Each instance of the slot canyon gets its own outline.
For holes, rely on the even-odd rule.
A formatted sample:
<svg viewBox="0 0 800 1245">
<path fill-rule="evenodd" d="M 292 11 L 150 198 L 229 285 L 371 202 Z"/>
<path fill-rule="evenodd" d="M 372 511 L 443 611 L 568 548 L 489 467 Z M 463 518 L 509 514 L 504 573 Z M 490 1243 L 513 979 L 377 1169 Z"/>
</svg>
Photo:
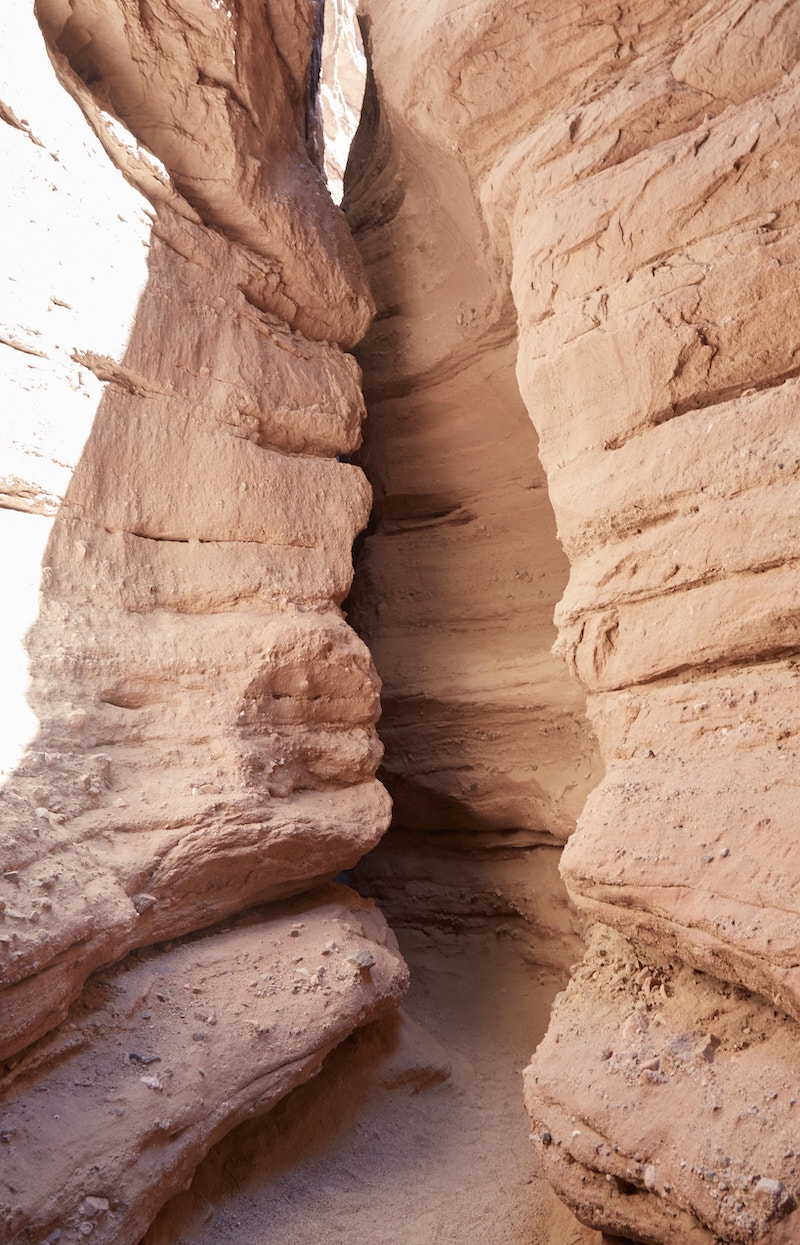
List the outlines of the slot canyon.
<svg viewBox="0 0 800 1245">
<path fill-rule="evenodd" d="M 0 558 L 4 585 L 0 770 L 0 1245 L 800 1245 L 800 768 L 797 755 L 800 630 L 800 14 L 789 0 L 7 0 L 0 15 L 3 281 L 0 305 Z"/>
</svg>

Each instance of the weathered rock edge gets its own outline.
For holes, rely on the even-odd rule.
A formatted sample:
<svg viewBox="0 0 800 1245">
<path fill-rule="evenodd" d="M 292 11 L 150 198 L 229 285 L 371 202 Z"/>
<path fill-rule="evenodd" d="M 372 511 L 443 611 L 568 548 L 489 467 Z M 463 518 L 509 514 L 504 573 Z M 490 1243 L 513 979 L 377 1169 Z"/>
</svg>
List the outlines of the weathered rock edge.
<svg viewBox="0 0 800 1245">
<path fill-rule="evenodd" d="M 394 938 L 375 906 L 343 887 L 331 885 L 292 903 L 250 912 L 222 928 L 154 952 L 141 953 L 95 977 L 63 1025 L 15 1061 L 0 1085 L 0 1238 L 9 1245 L 31 1245 L 40 1241 L 81 1242 L 89 1235 L 100 1245 L 135 1245 L 163 1203 L 186 1184 L 205 1152 L 238 1122 L 268 1111 L 280 1098 L 317 1073 L 327 1053 L 357 1027 L 397 1007 L 407 988 L 408 974 Z"/>
<path fill-rule="evenodd" d="M 262 14 L 242 10 L 238 27 L 213 6 L 184 29 L 168 7 L 143 13 L 100 3 L 70 8 L 43 2 L 39 10 L 58 72 L 124 175 L 156 205 L 138 199 L 134 247 L 147 249 L 147 278 L 123 356 L 114 359 L 85 339 L 69 339 L 84 322 L 63 317 L 34 350 L 35 372 L 20 385 L 19 404 L 58 403 L 65 388 L 101 395 L 91 431 L 62 498 L 44 558 L 40 614 L 29 636 L 32 704 L 40 719 L 39 735 L 2 792 L 0 907 L 0 1058 L 18 1052 L 60 1021 L 90 973 L 144 945 L 199 929 L 250 905 L 300 892 L 353 865 L 389 823 L 389 799 L 374 777 L 381 750 L 375 734 L 379 686 L 368 652 L 345 623 L 339 608 L 352 580 L 351 544 L 369 514 L 370 490 L 358 468 L 332 459 L 357 447 L 364 410 L 356 362 L 328 339 L 350 340 L 361 269 L 340 214 L 333 208 L 303 142 L 310 42 L 305 10 L 274 36 L 292 63 L 268 85 L 263 134 L 256 131 L 207 79 L 209 65 L 227 56 L 253 93 L 264 69 L 257 50 L 271 34 Z M 46 194 L 35 206 L 47 226 L 60 184 L 73 194 L 78 155 L 65 168 L 55 152 L 14 128 L 22 175 Z M 186 171 L 218 150 L 222 205 L 206 216 L 184 197 Z M 305 322 L 272 296 L 280 286 L 311 305 L 305 243 L 316 297 L 330 303 L 327 325 Z M 180 103 L 185 129 L 164 136 L 163 164 L 152 156 L 154 117 Z M 72 312 L 55 271 L 39 272 L 41 305 Z M 153 78 L 142 107 L 135 106 L 133 77 Z M 300 171 L 288 199 L 279 185 L 295 161 Z M 277 277 L 271 241 L 285 258 L 292 274 Z M 292 225 L 287 235 L 274 211 L 273 190 Z M 19 341 L 39 341 L 35 324 L 24 324 Z M 241 224 L 248 212 L 260 221 L 258 237 Z M 317 204 L 324 240 L 309 230 Z M 258 143 L 276 146 L 269 161 Z"/>
</svg>

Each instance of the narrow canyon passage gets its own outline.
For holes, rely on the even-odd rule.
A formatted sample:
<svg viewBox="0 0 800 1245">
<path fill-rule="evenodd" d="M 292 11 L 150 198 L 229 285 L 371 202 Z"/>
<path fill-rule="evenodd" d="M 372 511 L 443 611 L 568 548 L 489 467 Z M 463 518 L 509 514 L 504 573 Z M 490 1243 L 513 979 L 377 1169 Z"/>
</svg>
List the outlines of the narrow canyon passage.
<svg viewBox="0 0 800 1245">
<path fill-rule="evenodd" d="M 601 769 L 579 689 L 550 651 L 556 636 L 552 613 L 568 579 L 533 429 L 516 383 L 516 324 L 509 300 L 486 267 L 487 244 L 470 196 L 450 193 L 460 173 L 429 154 L 404 153 L 373 93 L 345 185 L 345 203 L 377 303 L 376 323 L 357 351 L 367 405 L 363 444 L 355 456 L 374 489 L 372 521 L 357 545 L 354 583 L 345 605 L 348 620 L 369 647 L 382 682 L 382 778 L 394 800 L 392 829 L 346 878 L 361 893 L 377 899 L 411 970 L 411 986 L 399 1020 L 380 1022 L 335 1051 L 312 1084 L 295 1092 L 268 1121 L 244 1125 L 221 1143 L 197 1171 L 191 1187 L 166 1207 L 144 1240 L 147 1245 L 230 1245 L 243 1240 L 259 1245 L 296 1240 L 299 1245 L 575 1245 L 596 1242 L 597 1234 L 581 1227 L 535 1172 L 521 1096 L 522 1071 L 548 1024 L 551 1002 L 584 951 L 558 872 L 560 848 Z M 394 164 L 403 162 L 402 189 L 387 212 L 385 177 Z"/>
<path fill-rule="evenodd" d="M 21 551 L 6 561 L 31 678 L 0 754 L 0 1245 L 600 1245 L 600 1234 L 650 1245 L 798 1245 L 800 1210 L 800 881 L 797 679 L 800 668 L 800 303 L 800 31 L 786 0 L 358 0 L 361 37 L 323 38 L 320 0 L 28 0 L 0 11 L 0 150 L 13 190 L 0 204 L 8 246 L 0 328 L 0 545 Z M 341 179 L 364 64 L 368 68 L 361 123 Z M 340 80 L 317 73 L 341 50 Z M 31 562 L 43 551 L 37 612 Z M 324 170 L 322 123 L 335 131 Z M 327 0 L 337 21 L 353 6 Z"/>
<path fill-rule="evenodd" d="M 411 989 L 399 1016 L 370 1026 L 334 1052 L 311 1084 L 295 1092 L 267 1119 L 240 1127 L 217 1146 L 197 1171 L 192 1186 L 164 1209 L 145 1239 L 145 1245 L 277 1245 L 464 1245 L 488 1240 L 494 1245 L 589 1245 L 600 1238 L 579 1225 L 532 1169 L 527 1123 L 520 1095 L 521 1071 L 547 1024 L 552 997 L 565 975 L 536 965 L 510 922 L 498 918 L 461 925 L 396 930 L 412 975 Z"/>
</svg>

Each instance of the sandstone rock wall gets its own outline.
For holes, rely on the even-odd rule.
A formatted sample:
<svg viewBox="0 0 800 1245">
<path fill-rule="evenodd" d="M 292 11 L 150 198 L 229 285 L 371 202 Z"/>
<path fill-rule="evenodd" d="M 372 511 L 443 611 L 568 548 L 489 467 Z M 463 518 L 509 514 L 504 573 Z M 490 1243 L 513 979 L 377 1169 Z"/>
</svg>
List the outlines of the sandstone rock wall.
<svg viewBox="0 0 800 1245">
<path fill-rule="evenodd" d="M 89 1224 L 98 1240 L 132 1242 L 219 1135 L 314 1072 L 327 1050 L 360 1023 L 399 1001 L 407 976 L 394 942 L 377 912 L 340 888 L 273 917 L 268 909 L 222 932 L 214 923 L 255 905 L 308 891 L 356 862 L 388 824 L 389 798 L 374 776 L 381 750 L 375 733 L 379 685 L 366 647 L 346 625 L 340 607 L 352 579 L 351 544 L 368 519 L 371 492 L 359 468 L 338 460 L 358 447 L 364 410 L 358 366 L 343 349 L 364 332 L 372 307 L 357 255 L 311 155 L 309 73 L 315 5 L 238 6 L 43 2 L 37 7 L 59 85 L 29 10 L 3 16 L 11 44 L 30 51 L 48 99 L 36 98 L 36 79 L 11 72 L 3 88 L 1 136 L 23 191 L 4 205 L 17 239 L 2 337 L 13 456 L 3 482 L 2 522 L 40 524 L 55 513 L 44 554 L 40 608 L 28 640 L 37 735 L 3 784 L 0 898 L 0 1054 L 4 1063 L 0 1235 L 4 1241 L 79 1240 Z M 207 1014 L 194 1029 L 198 1068 L 178 1068 L 196 1011 L 181 1005 L 197 984 Z M 128 304 L 121 308 L 116 290 L 129 273 Z M 156 1101 L 163 1117 L 154 1136 L 152 1113 Z"/>
<path fill-rule="evenodd" d="M 491 238 L 463 160 L 455 152 L 446 124 L 454 102 L 433 90 L 435 55 L 423 31 L 413 28 L 423 53 L 414 65 L 400 46 L 404 32 L 382 8 L 368 8 L 374 81 L 366 103 L 366 119 L 352 151 L 344 204 L 379 304 L 376 322 L 359 349 L 370 415 L 359 457 L 375 491 L 374 517 L 358 561 L 358 576 L 348 604 L 351 620 L 370 646 L 383 681 L 382 737 L 387 747 L 384 775 L 395 802 L 395 821 L 404 827 L 469 832 L 532 844 L 565 839 L 600 771 L 594 738 L 586 724 L 582 694 L 550 651 L 555 635 L 551 613 L 566 583 L 567 565 L 558 542 L 534 434 L 515 381 L 516 325 L 504 256 Z M 432 136 L 416 117 L 423 97 L 443 113 L 441 131 Z"/>
<path fill-rule="evenodd" d="M 487 3 L 390 6 L 367 0 L 373 78 L 372 155 L 364 147 L 346 203 L 383 305 L 363 352 L 366 388 L 377 412 L 363 458 L 378 493 L 378 524 L 365 552 L 369 604 L 355 606 L 388 684 L 386 769 L 404 811 L 431 808 L 412 788 L 418 771 L 441 790 L 442 756 L 458 753 L 451 709 L 471 667 L 458 626 L 426 663 L 423 601 L 448 606 L 459 562 L 437 529 L 460 518 L 470 605 L 483 620 L 496 603 L 465 534 L 485 513 L 463 461 L 463 417 L 457 375 L 476 402 L 472 436 L 480 484 L 509 477 L 502 417 L 472 376 L 489 374 L 515 332 L 508 284 L 516 310 L 518 388 L 540 438 L 538 451 L 570 577 L 550 579 L 562 654 L 584 689 L 605 765 L 564 854 L 562 873 L 581 912 L 602 925 L 579 977 L 558 1005 L 550 1033 L 526 1077 L 539 1162 L 577 1214 L 600 1228 L 647 1242 L 793 1240 L 800 1185 L 790 1127 L 795 1097 L 797 986 L 795 659 L 797 650 L 795 480 L 797 31 L 787 5 L 704 2 L 509 6 Z M 437 824 L 481 821 L 481 782 L 490 748 L 481 741 L 463 750 Z M 418 595 L 397 609 L 399 635 L 409 632 L 404 664 L 383 615 L 392 566 L 411 566 Z M 507 629 L 499 624 L 482 645 L 484 668 L 503 669 Z M 533 633 L 515 677 L 544 669 Z M 407 526 L 419 518 L 436 527 L 424 555 Z M 599 770 L 574 763 L 583 746 L 563 760 L 587 790 Z M 576 704 L 554 674 L 548 710 Z M 450 469 L 459 486 L 449 498 L 427 482 Z M 521 570 L 542 566 L 527 544 L 513 564 Z M 422 737 L 425 757 L 406 757 L 408 739 Z M 436 503 L 415 513 L 419 491 Z"/>
<path fill-rule="evenodd" d="M 13 443 L 0 480 L 4 546 L 49 523 L 41 608 L 28 642 L 38 735 L 2 786 L 0 953 L 3 1152 L 0 1223 L 8 1241 L 131 1241 L 218 1135 L 313 1073 L 334 1042 L 400 998 L 406 971 L 376 911 L 341 889 L 302 894 L 355 862 L 386 827 L 389 799 L 376 779 L 378 684 L 367 648 L 343 621 L 352 540 L 369 515 L 369 478 L 377 504 L 348 608 L 384 677 L 386 778 L 396 799 L 398 834 L 362 875 L 403 922 L 485 923 L 525 942 L 528 963 L 561 963 L 576 941 L 575 921 L 553 881 L 554 854 L 579 819 L 561 862 L 572 900 L 596 928 L 525 1080 L 539 1166 L 584 1222 L 656 1245 L 795 1241 L 800 1182 L 792 1124 L 800 1092 L 798 1061 L 795 478 L 798 38 L 793 9 L 780 0 L 701 0 L 520 4 L 363 0 L 371 78 L 345 205 L 379 308 L 360 355 L 371 414 L 361 449 L 359 370 L 345 351 L 363 335 L 374 309 L 354 246 L 321 181 L 316 94 L 309 68 L 319 28 L 316 4 L 39 0 L 38 12 L 62 91 L 9 66 L 0 99 L 1 138 L 23 190 L 3 203 L 5 237 L 34 224 L 33 242 L 15 248 L 0 340 Z M 8 46 L 21 47 L 29 10 L 4 13 Z M 130 302 L 111 315 L 123 279 Z M 88 178 L 104 167 L 100 200 Z"/>
</svg>

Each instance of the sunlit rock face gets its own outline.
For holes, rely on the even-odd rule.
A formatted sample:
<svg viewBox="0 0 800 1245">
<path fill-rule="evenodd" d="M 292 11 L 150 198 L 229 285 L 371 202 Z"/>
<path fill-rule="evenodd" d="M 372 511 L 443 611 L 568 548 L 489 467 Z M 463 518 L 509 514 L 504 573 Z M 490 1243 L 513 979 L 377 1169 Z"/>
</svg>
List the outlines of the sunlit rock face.
<svg viewBox="0 0 800 1245">
<path fill-rule="evenodd" d="M 525 734 L 536 720 L 571 711 L 576 726 L 558 761 L 575 786 L 543 787 L 564 819 L 591 791 L 563 857 L 562 873 L 581 912 L 605 928 L 526 1077 L 539 1163 L 581 1218 L 610 1232 L 649 1242 L 795 1240 L 800 1178 L 791 1144 L 798 972 L 796 688 L 796 493 L 797 31 L 783 4 L 714 3 L 505 6 L 490 3 L 393 5 L 365 0 L 374 91 L 367 100 L 368 131 L 358 139 L 345 204 L 379 300 L 379 318 L 361 350 L 372 414 L 362 459 L 377 494 L 376 522 L 365 548 L 353 611 L 387 684 L 385 770 L 403 820 L 477 828 L 506 826 L 525 824 L 510 783 L 492 782 L 492 756 L 538 798 L 540 742 Z M 515 765 L 510 716 L 496 712 L 518 609 L 533 621 L 524 588 L 502 571 L 514 548 L 514 570 L 542 580 L 541 629 L 520 627 L 511 686 L 549 689 L 529 696 Z M 605 769 L 590 763 L 580 702 L 544 659 L 545 602 L 556 599 L 557 650 L 586 694 Z M 523 530 L 510 498 L 545 481 L 561 548 L 542 516 Z M 515 356 L 519 392 L 538 435 L 538 460 L 525 458 L 503 352 Z M 529 800 L 528 826 L 559 825 Z"/>
<path fill-rule="evenodd" d="M 132 1242 L 217 1136 L 312 1074 L 331 1045 L 400 999 L 407 976 L 392 937 L 375 912 L 342 888 L 299 903 L 277 934 L 265 909 L 234 936 L 214 928 L 187 951 L 243 1024 L 234 1085 L 220 1060 L 213 1079 L 116 1084 L 119 1050 L 147 1045 L 136 1014 L 107 1005 L 138 973 L 126 953 L 160 944 L 141 961 L 175 1009 L 186 965 L 162 945 L 257 905 L 310 891 L 357 861 L 388 824 L 389 798 L 376 780 L 378 683 L 368 652 L 341 615 L 352 576 L 351 544 L 369 516 L 370 489 L 360 469 L 342 460 L 359 446 L 364 409 L 358 365 L 344 350 L 366 329 L 373 307 L 349 232 L 330 198 L 310 141 L 314 6 L 217 5 L 61 5 L 42 1 L 35 17 L 22 6 L 3 15 L 4 47 L 16 50 L 3 80 L 0 137 L 16 191 L 3 197 L 3 225 L 10 239 L 0 342 L 3 390 L 2 545 L 23 589 L 5 583 L 31 658 L 27 716 L 14 712 L 0 799 L 0 1057 L 7 1059 L 2 1115 L 13 1114 L 14 1162 L 0 1174 L 0 1235 L 4 1240 L 81 1239 L 84 1199 L 91 1195 L 95 1236 Z M 80 1050 L 107 1084 L 80 1124 L 81 1160 L 68 1136 L 44 1130 L 35 1106 L 60 1096 L 57 1066 Z M 295 1019 L 267 1051 L 249 1021 L 269 1028 L 249 987 L 236 988 L 223 965 L 232 938 L 247 977 L 282 963 L 271 1007 L 293 993 Z M 155 1096 L 178 1141 L 160 1186 L 136 1158 L 147 1145 Z M 312 931 L 315 978 L 296 985 L 290 952 L 300 928 Z M 36 1204 L 18 1198 L 19 1180 L 36 1153 Z M 104 965 L 110 975 L 83 988 L 90 973 Z M 101 1178 L 91 1159 L 112 1149 Z M 57 1153 L 75 1160 L 66 1183 Z M 117 1095 L 114 1119 L 106 1120 L 108 1094 Z"/>
</svg>

